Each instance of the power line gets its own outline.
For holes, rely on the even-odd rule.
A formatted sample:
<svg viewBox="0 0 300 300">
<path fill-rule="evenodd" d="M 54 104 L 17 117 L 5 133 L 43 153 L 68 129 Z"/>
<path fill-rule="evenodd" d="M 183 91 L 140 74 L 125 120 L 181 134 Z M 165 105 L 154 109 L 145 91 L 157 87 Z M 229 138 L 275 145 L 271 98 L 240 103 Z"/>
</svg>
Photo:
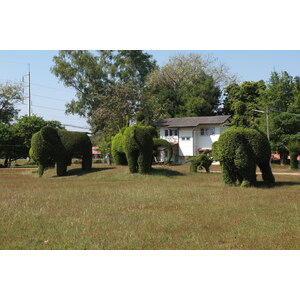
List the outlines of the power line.
<svg viewBox="0 0 300 300">
<path fill-rule="evenodd" d="M 51 89 L 57 90 L 69 93 L 74 93 L 72 91 L 66 90 L 61 89 L 52 87 L 39 84 L 34 83 L 30 83 L 33 85 L 46 88 Z"/>
<path fill-rule="evenodd" d="M 68 100 L 66 100 L 60 99 L 52 97 L 35 94 L 31 94 L 34 96 L 45 98 L 54 100 L 64 102 Z"/>
<path fill-rule="evenodd" d="M 31 105 L 34 107 L 48 109 L 57 111 L 61 111 L 65 112 L 65 110 L 58 109 L 49 107 L 42 106 L 36 105 Z"/>
<path fill-rule="evenodd" d="M 90 128 L 73 125 L 67 124 L 62 124 L 63 126 L 74 127 L 75 128 L 86 129 L 90 130 Z"/>
</svg>

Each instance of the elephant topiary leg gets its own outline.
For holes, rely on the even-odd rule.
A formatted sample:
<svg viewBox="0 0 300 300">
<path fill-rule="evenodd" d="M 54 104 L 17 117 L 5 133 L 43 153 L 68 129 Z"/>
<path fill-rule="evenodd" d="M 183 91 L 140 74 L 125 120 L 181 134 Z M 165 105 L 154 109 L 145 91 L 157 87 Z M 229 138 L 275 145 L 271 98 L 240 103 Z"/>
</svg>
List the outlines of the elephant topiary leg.
<svg viewBox="0 0 300 300">
<path fill-rule="evenodd" d="M 264 182 L 271 183 L 275 183 L 275 179 L 272 173 L 272 172 L 269 161 L 267 162 L 259 163 L 258 165 L 262 173 L 262 177 Z"/>
<path fill-rule="evenodd" d="M 139 156 L 138 152 L 128 152 L 130 153 L 126 153 L 126 156 L 128 163 L 130 173 L 137 173 L 138 171 L 138 154 Z"/>
<path fill-rule="evenodd" d="M 140 153 L 138 159 L 139 173 L 144 174 L 144 173 L 148 173 L 151 169 L 152 161 L 152 151 L 145 151 Z"/>
<path fill-rule="evenodd" d="M 230 185 L 235 185 L 236 183 L 237 178 L 235 172 L 236 172 L 232 167 L 228 167 L 225 163 L 221 164 L 222 170 L 223 179 L 225 183 L 225 184 Z"/>
<path fill-rule="evenodd" d="M 57 176 L 65 176 L 67 173 L 67 165 L 65 161 L 57 161 L 56 166 Z"/>
<path fill-rule="evenodd" d="M 126 165 L 128 164 L 127 161 L 125 153 L 122 152 L 112 151 L 112 156 L 115 164 L 118 165 Z"/>
<path fill-rule="evenodd" d="M 92 169 L 92 153 L 90 150 L 89 152 L 84 154 L 82 160 L 82 170 L 89 171 Z"/>
<path fill-rule="evenodd" d="M 44 169 L 44 166 L 41 164 L 40 164 L 38 169 L 38 173 L 40 177 L 43 175 L 45 167 Z"/>
</svg>

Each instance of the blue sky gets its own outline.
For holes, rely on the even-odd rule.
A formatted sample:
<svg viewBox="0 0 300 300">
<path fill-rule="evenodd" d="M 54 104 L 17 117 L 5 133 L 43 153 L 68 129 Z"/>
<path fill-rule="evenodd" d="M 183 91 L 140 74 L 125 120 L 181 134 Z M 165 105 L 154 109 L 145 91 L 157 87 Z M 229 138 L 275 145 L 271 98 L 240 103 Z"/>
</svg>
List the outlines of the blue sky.
<svg viewBox="0 0 300 300">
<path fill-rule="evenodd" d="M 58 120 L 65 124 L 88 127 L 84 119 L 78 116 L 68 115 L 64 115 L 65 104 L 73 98 L 75 94 L 71 88 L 65 88 L 50 71 L 50 67 L 53 65 L 52 58 L 58 51 L 23 51 L 19 50 L 11 51 L 2 51 L 0 53 L 0 81 L 22 81 L 22 76 L 28 74 L 28 63 L 30 63 L 31 78 L 32 112 L 37 115 L 41 116 L 47 120 Z M 220 50 L 216 51 L 202 51 L 152 50 L 147 52 L 151 54 L 157 61 L 160 66 L 164 65 L 170 57 L 180 52 L 187 53 L 191 52 L 207 54 L 211 53 L 221 61 L 227 65 L 232 73 L 237 73 L 242 81 L 248 80 L 255 81 L 262 79 L 267 81 L 272 70 L 281 71 L 287 71 L 290 75 L 295 76 L 300 75 L 300 51 L 279 51 L 274 50 L 266 51 L 224 51 Z M 26 103 L 18 105 L 21 116 L 27 113 L 27 108 Z M 68 130 L 82 130 L 69 127 Z"/>
</svg>

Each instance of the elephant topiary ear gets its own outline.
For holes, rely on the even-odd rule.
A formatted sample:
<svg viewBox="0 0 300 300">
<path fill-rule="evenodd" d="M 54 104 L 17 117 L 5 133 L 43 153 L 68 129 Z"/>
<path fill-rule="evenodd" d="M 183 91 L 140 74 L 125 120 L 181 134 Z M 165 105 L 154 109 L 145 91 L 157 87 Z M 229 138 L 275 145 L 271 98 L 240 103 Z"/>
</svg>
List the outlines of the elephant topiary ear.
<svg viewBox="0 0 300 300">
<path fill-rule="evenodd" d="M 47 127 L 43 127 L 40 132 L 41 132 L 42 138 L 43 138 L 45 142 L 49 143 L 54 146 L 56 146 L 60 144 L 60 140 L 56 129 L 51 127 L 45 126 Z"/>
<path fill-rule="evenodd" d="M 57 131 L 57 129 L 50 127 L 46 127 L 48 126 L 44 127 L 40 130 L 43 141 L 44 140 L 46 148 L 48 148 L 49 151 L 56 155 L 61 155 L 65 150 Z"/>
</svg>

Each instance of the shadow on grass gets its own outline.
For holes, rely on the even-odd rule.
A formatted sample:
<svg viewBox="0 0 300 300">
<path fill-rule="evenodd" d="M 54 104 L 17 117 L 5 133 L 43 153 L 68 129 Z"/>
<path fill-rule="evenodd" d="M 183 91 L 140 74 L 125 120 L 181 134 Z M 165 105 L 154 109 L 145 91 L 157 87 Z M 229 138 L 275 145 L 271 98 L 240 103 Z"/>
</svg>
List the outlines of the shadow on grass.
<svg viewBox="0 0 300 300">
<path fill-rule="evenodd" d="M 98 172 L 110 169 L 116 169 L 113 167 L 104 167 L 102 168 L 93 168 L 89 171 L 85 171 L 80 168 L 77 168 L 71 169 L 67 171 L 67 175 L 65 176 L 82 176 L 87 174 L 92 173 Z"/>
<path fill-rule="evenodd" d="M 256 182 L 254 186 L 254 187 L 261 188 L 273 188 L 277 187 L 292 186 L 300 185 L 300 182 L 290 181 L 278 181 L 280 182 L 271 183 L 273 184 L 262 182 Z"/>
<path fill-rule="evenodd" d="M 169 169 L 159 168 L 152 168 L 150 172 L 149 171 L 149 175 L 155 175 L 171 177 L 172 176 L 185 176 L 185 174 L 180 172 Z"/>
</svg>

